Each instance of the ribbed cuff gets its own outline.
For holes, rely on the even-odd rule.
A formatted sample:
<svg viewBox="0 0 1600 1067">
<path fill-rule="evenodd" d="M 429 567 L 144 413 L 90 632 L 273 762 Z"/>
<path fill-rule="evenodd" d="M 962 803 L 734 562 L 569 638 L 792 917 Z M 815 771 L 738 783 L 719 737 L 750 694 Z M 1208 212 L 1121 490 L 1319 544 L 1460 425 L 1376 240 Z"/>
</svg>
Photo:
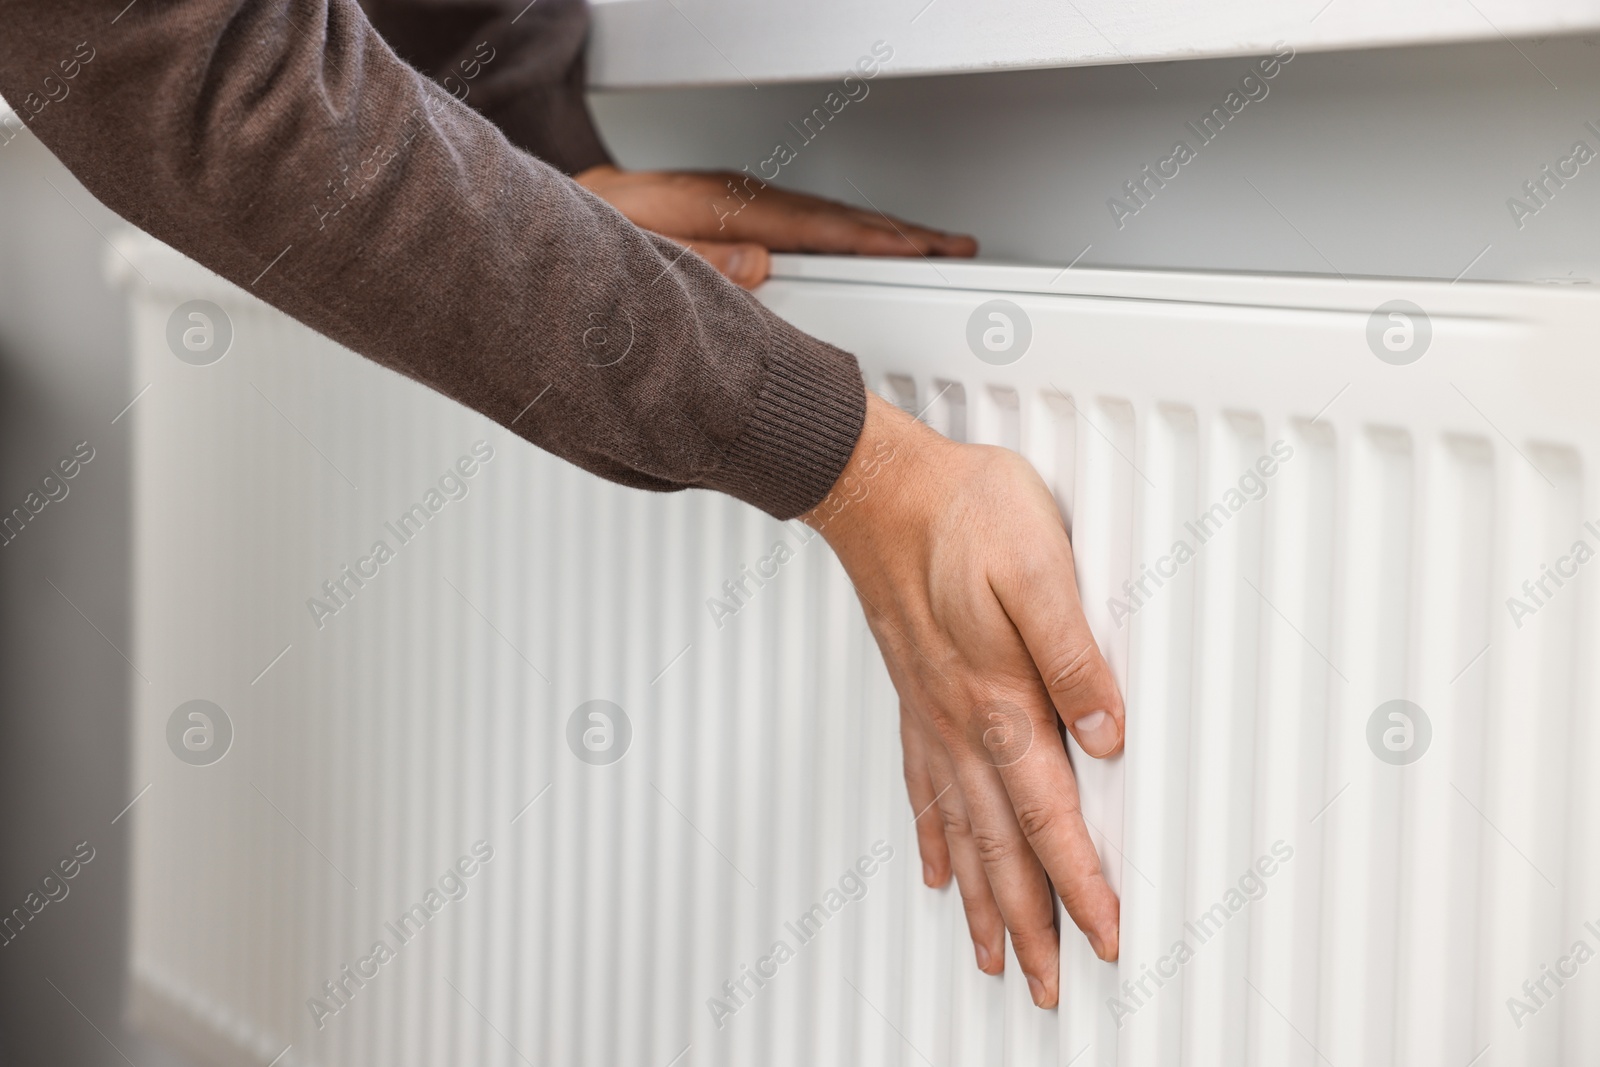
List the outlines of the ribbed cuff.
<svg viewBox="0 0 1600 1067">
<path fill-rule="evenodd" d="M 765 379 L 743 433 L 724 453 L 724 462 L 706 478 L 706 486 L 739 498 L 780 519 L 788 520 L 815 507 L 831 490 L 852 455 L 864 424 L 866 402 L 862 376 L 855 357 L 782 324 L 775 322 Z"/>
</svg>

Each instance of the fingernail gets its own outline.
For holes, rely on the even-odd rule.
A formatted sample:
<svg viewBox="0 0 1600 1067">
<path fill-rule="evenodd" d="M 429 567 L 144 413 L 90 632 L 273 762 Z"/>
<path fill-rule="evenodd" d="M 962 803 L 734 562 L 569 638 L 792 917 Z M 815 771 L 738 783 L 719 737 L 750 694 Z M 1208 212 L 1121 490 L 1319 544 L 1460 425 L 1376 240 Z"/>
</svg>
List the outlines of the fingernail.
<svg viewBox="0 0 1600 1067">
<path fill-rule="evenodd" d="M 1104 960 L 1106 957 L 1104 944 L 1101 938 L 1096 934 L 1089 931 L 1086 935 L 1097 958 Z"/>
<path fill-rule="evenodd" d="M 931 888 L 936 887 L 936 882 L 934 869 L 930 863 L 923 862 L 923 876 L 926 885 Z"/>
<path fill-rule="evenodd" d="M 1114 749 L 1119 739 L 1115 720 L 1105 710 L 1097 710 L 1077 720 L 1074 727 L 1074 733 L 1083 749 L 1092 757 L 1102 757 Z"/>
<path fill-rule="evenodd" d="M 976 943 L 976 956 L 979 969 L 987 973 L 992 965 L 992 955 L 987 946 L 981 943 Z"/>
<path fill-rule="evenodd" d="M 1034 1002 L 1038 1007 L 1044 1008 L 1045 988 L 1042 982 L 1036 977 L 1030 974 L 1026 976 L 1031 995 Z"/>
<path fill-rule="evenodd" d="M 730 276 L 736 279 L 742 279 L 746 273 L 748 264 L 749 256 L 747 251 L 741 248 L 736 248 L 730 252 L 727 262 L 727 271 Z"/>
</svg>

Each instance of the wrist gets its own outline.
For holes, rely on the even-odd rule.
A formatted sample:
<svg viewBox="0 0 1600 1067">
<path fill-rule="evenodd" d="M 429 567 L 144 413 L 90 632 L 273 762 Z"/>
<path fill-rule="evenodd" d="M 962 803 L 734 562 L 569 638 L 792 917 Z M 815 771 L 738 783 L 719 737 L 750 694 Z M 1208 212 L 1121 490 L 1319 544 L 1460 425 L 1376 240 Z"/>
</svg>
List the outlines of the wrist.
<svg viewBox="0 0 1600 1067">
<path fill-rule="evenodd" d="M 917 483 L 926 472 L 929 455 L 950 442 L 868 389 L 863 427 L 851 456 L 829 493 L 820 503 L 799 518 L 821 534 L 849 569 L 856 556 L 880 548 L 887 539 L 901 539 L 921 528 L 918 517 L 926 502 L 926 491 Z"/>
</svg>

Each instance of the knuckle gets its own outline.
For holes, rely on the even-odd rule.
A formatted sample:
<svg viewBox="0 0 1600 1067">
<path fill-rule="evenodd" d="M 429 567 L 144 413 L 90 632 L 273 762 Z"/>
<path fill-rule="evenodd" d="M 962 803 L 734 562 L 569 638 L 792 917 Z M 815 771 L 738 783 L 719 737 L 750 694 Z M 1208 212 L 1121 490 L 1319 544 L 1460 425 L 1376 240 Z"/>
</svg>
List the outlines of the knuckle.
<svg viewBox="0 0 1600 1067">
<path fill-rule="evenodd" d="M 1028 925 L 1019 924 L 1009 928 L 1011 939 L 1019 961 L 1028 962 L 1054 954 L 1056 947 L 1056 933 L 1052 922 L 1046 917 L 1034 924 Z"/>
<path fill-rule="evenodd" d="M 1027 801 L 1016 805 L 1015 812 L 1018 823 L 1025 837 L 1030 841 L 1039 841 L 1053 838 L 1064 827 L 1064 819 L 1070 812 L 1061 805 L 1036 801 Z"/>
<path fill-rule="evenodd" d="M 961 810 L 940 805 L 940 822 L 946 834 L 956 838 L 966 838 L 971 836 L 972 828 L 967 815 Z"/>
<path fill-rule="evenodd" d="M 1093 859 L 1067 874 L 1064 878 L 1056 883 L 1056 890 L 1064 905 L 1075 915 L 1099 892 L 1099 887 L 1103 885 L 1101 866 L 1097 854 Z"/>
<path fill-rule="evenodd" d="M 1092 643 L 1085 643 L 1078 647 L 1066 649 L 1050 662 L 1045 673 L 1046 686 L 1052 695 L 1067 696 L 1086 691 L 1093 687 L 1098 680 L 1098 654 Z"/>
<path fill-rule="evenodd" d="M 963 724 L 947 713 L 933 716 L 931 724 L 934 739 L 948 752 L 960 752 L 965 746 L 965 730 Z"/>
<path fill-rule="evenodd" d="M 1004 767 L 1020 762 L 1030 751 L 1036 730 L 1035 715 L 1020 704 L 1000 700 L 984 702 L 976 707 L 968 724 L 969 746 L 972 753 L 993 766 Z"/>
<path fill-rule="evenodd" d="M 1013 843 L 1006 835 L 991 831 L 973 829 L 972 834 L 973 843 L 981 861 L 987 866 L 997 865 L 1008 861 L 1013 854 Z"/>
</svg>

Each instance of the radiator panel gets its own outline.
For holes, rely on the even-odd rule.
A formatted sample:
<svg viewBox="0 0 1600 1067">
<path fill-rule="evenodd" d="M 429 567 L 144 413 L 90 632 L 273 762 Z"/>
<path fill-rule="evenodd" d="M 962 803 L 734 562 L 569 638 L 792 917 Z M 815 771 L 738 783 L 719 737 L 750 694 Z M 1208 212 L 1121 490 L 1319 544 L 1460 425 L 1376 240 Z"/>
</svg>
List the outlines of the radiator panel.
<svg viewBox="0 0 1600 1067">
<path fill-rule="evenodd" d="M 660 497 L 612 487 L 539 453 L 487 421 L 327 343 L 156 245 L 123 248 L 155 284 L 132 291 L 142 399 L 137 420 L 136 782 L 152 789 L 135 807 L 134 1014 L 221 1062 L 303 1064 L 1179 1064 L 1587 1063 L 1597 1051 L 1600 986 L 1583 970 L 1517 1021 L 1506 1005 L 1600 921 L 1588 649 L 1595 637 L 1584 570 L 1515 625 L 1504 602 L 1587 533 L 1595 372 L 1580 358 L 1598 303 L 1582 292 L 1441 284 L 1071 271 L 781 257 L 762 298 L 804 328 L 860 354 L 870 384 L 950 437 L 1020 448 L 1046 477 L 1072 530 L 1084 607 L 1129 701 L 1127 755 L 1099 764 L 1072 750 L 1093 835 L 1123 905 L 1123 959 L 1102 965 L 1065 923 L 1061 1009 L 1036 1011 L 1012 957 L 1003 980 L 977 973 L 956 893 L 923 888 L 899 769 L 896 701 L 846 579 L 820 538 L 704 492 Z M 495 456 L 318 629 L 305 605 L 481 440 Z M 188 299 L 216 300 L 233 320 L 233 350 L 207 368 L 178 362 L 165 344 L 167 316 Z M 224 706 L 236 736 L 220 763 L 188 767 L 167 750 L 168 716 L 195 697 Z M 1432 346 L 1411 366 L 1383 363 L 1366 344 L 1369 315 L 1393 298 L 1428 308 Z M 1421 704 L 1433 728 L 1428 754 L 1405 767 L 1379 761 L 1366 737 L 1373 710 L 1395 698 Z M 1021 360 L 996 367 L 968 346 L 968 318 L 997 295 L 1023 309 L 1033 337 Z M 617 763 L 582 763 L 567 741 L 573 711 L 600 699 L 625 709 L 633 739 Z M 390 928 L 479 840 L 494 851 L 408 940 Z M 825 894 L 878 841 L 894 854 L 830 913 Z M 782 543 L 786 558 L 730 613 L 707 608 Z M 338 1004 L 324 989 L 381 940 L 398 947 Z M 1234 910 L 1226 895 L 1278 841 L 1294 851 Z M 1293 451 L 1236 511 L 1224 501 L 1275 444 Z M 793 952 L 761 984 L 746 976 L 781 938 Z M 793 924 L 820 903 L 826 920 L 807 938 Z M 1198 547 L 1176 567 L 1160 563 L 1180 539 Z M 1165 975 L 1179 939 L 1193 956 Z"/>
</svg>

